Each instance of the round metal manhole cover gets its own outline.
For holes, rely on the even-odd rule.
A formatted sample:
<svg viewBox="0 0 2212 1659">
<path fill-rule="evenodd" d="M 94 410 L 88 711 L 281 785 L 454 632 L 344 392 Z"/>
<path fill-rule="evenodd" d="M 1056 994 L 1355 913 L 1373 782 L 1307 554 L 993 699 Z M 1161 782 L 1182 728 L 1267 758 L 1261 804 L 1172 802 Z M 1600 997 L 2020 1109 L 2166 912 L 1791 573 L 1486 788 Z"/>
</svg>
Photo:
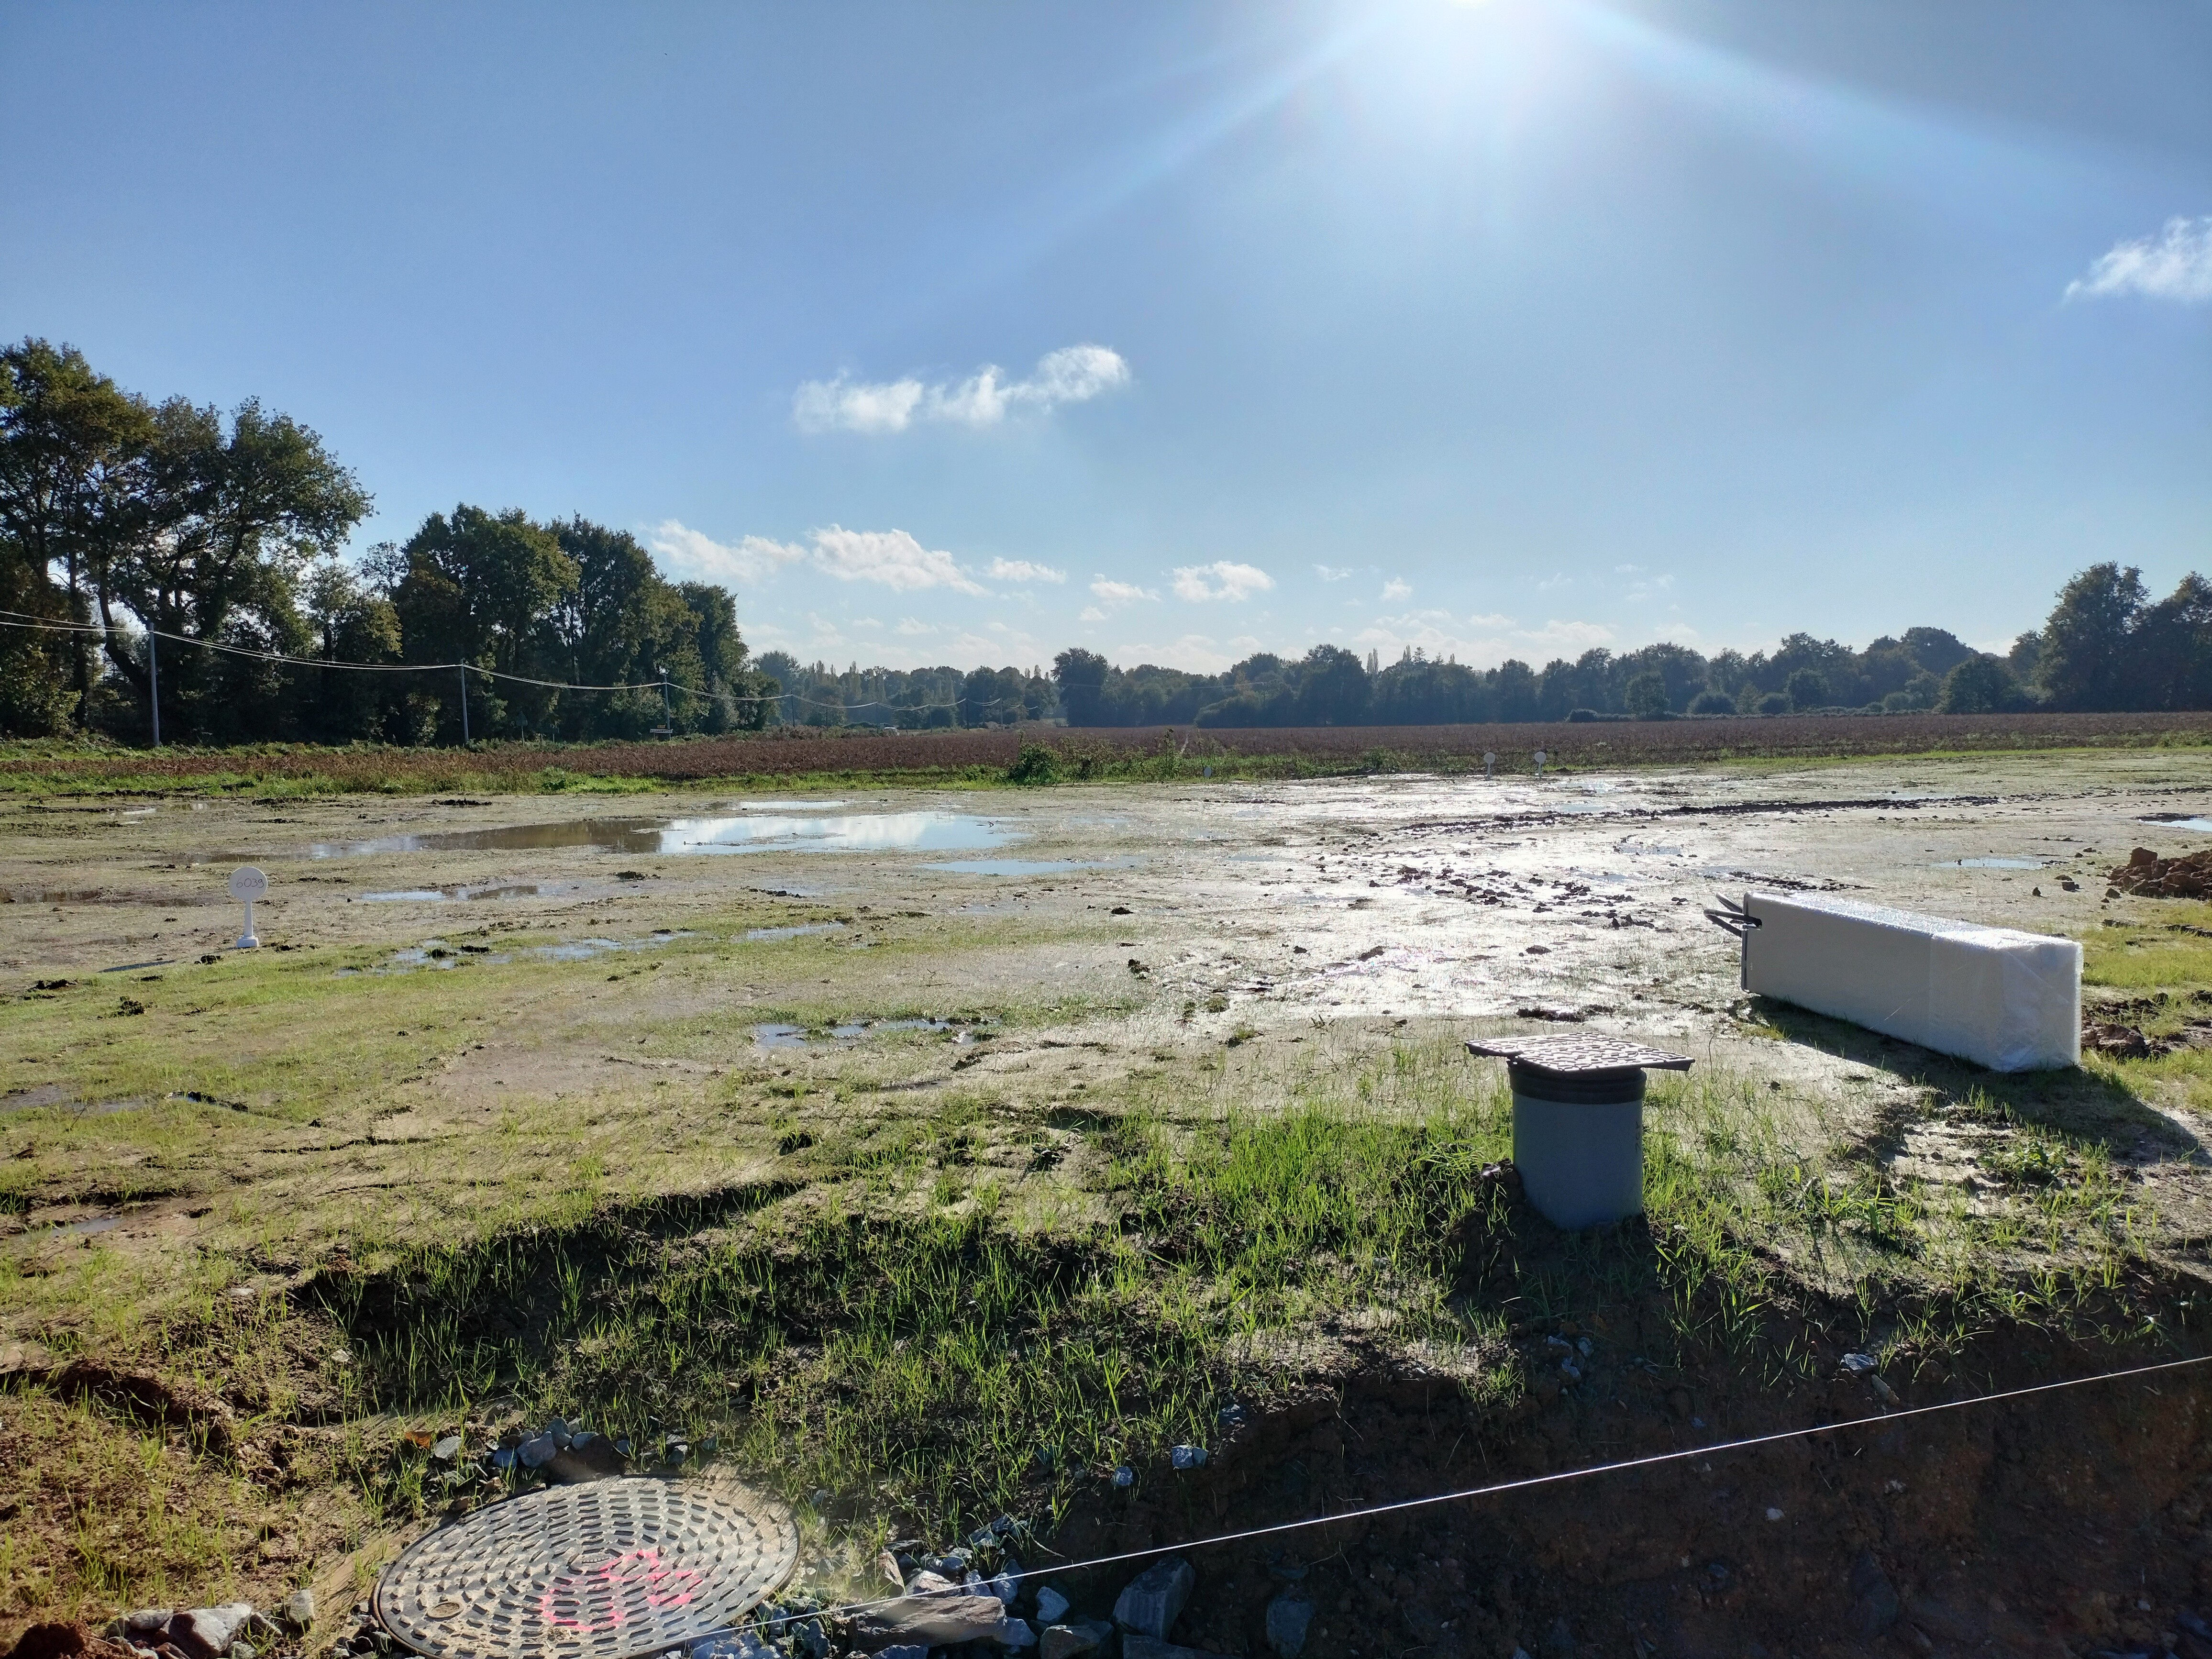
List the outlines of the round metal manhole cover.
<svg viewBox="0 0 2212 1659">
<path fill-rule="evenodd" d="M 622 1659 L 665 1650 L 731 1624 L 783 1583 L 795 1565 L 798 1537 L 790 1516 L 779 1504 L 738 1487 L 693 1492 L 657 1480 L 631 1478 L 550 1488 L 482 1510 L 417 1541 L 381 1576 L 374 1597 L 378 1619 L 398 1640 L 434 1659 Z"/>
</svg>

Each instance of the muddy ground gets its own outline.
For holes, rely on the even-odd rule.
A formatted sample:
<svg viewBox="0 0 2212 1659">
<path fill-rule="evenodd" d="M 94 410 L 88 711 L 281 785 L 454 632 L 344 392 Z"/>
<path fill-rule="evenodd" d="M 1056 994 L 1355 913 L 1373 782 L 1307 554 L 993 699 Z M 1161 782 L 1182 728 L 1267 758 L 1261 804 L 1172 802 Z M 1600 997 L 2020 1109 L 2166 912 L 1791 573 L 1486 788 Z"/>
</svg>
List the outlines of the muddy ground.
<svg viewBox="0 0 2212 1659">
<path fill-rule="evenodd" d="M 1090 1102 L 1205 1053 L 1218 1064 L 1199 1093 L 1261 1103 L 1301 1066 L 1345 1064 L 1423 1039 L 1574 1024 L 1653 1041 L 1782 1092 L 1815 1139 L 1876 1143 L 1893 1172 L 1986 1201 L 1985 1133 L 1923 1110 L 1931 1084 L 2058 1112 L 2119 1166 L 2154 1231 L 2144 1259 L 2174 1304 L 2191 1298 L 2212 1224 L 2212 1100 L 2186 1066 L 2050 1080 L 1977 1079 L 1917 1050 L 1746 1001 L 1731 942 L 1700 914 L 1716 892 L 1806 888 L 2094 940 L 2108 927 L 2166 928 L 2172 906 L 2108 896 L 2104 873 L 2140 844 L 2166 854 L 2212 842 L 2212 758 L 2157 750 L 1576 775 L 852 793 L 798 801 L 666 793 L 587 799 L 0 802 L 0 972 L 14 1000 L 0 1029 L 0 1132 L 14 1213 L 0 1216 L 0 1365 L 41 1376 L 199 1298 L 270 1295 L 415 1235 L 488 1229 L 549 1200 L 599 1203 L 768 1178 L 777 1149 L 735 1132 L 822 1109 L 840 1120 L 921 1111 L 953 1091 L 986 1091 L 1009 1120 Z M 1328 1548 L 1208 1562 L 1182 1637 L 1231 1653 L 1261 1651 L 1255 1613 L 1296 1569 L 1311 1569 L 1318 1652 L 1508 1652 L 1571 1636 L 1585 1652 L 1859 1652 L 1869 1560 L 1909 1616 L 1884 1626 L 1881 1651 L 2085 1652 L 2094 1642 L 2184 1642 L 2204 1543 L 2203 1386 L 2181 1378 L 1848 1437 L 1330 1534 Z M 1858 1382 L 1779 1393 L 1756 1375 L 1646 1364 L 1632 1297 L 1629 1329 L 1590 1333 L 1607 1388 L 1534 1389 L 1509 1417 L 1472 1418 L 1449 1383 L 1348 1339 L 1305 1358 L 1308 1406 L 1276 1414 L 1181 1497 L 1086 1505 L 1060 1542 L 1071 1553 L 1413 1494 L 1442 1480 L 1578 1466 L 1662 1445 L 1881 1409 Z M 1990 1351 L 1898 1382 L 1907 1401 L 2172 1355 L 2172 1345 L 2118 1329 L 2105 1346 Z M 315 1503 L 301 1501 L 301 1547 L 223 1565 L 232 1583 L 311 1579 L 392 1541 L 314 1530 Z M 1081 1212 L 1081 1148 L 1037 1157 L 1038 1129 L 1000 1170 L 1012 1213 Z M 270 875 L 250 958 L 223 882 L 247 860 Z M 1522 1318 L 1513 1340 L 1537 1351 L 1562 1327 Z"/>
</svg>

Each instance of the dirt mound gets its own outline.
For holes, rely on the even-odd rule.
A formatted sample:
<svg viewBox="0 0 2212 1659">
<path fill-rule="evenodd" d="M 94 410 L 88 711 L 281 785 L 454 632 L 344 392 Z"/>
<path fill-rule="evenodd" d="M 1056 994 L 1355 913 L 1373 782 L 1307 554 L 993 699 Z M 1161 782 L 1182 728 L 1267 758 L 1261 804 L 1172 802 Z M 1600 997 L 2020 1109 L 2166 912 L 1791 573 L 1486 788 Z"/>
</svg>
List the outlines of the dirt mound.
<svg viewBox="0 0 2212 1659">
<path fill-rule="evenodd" d="M 132 1659 L 132 1649 L 96 1633 L 80 1622 L 54 1622 L 32 1625 L 23 1633 L 9 1654 L 7 1659 Z"/>
<path fill-rule="evenodd" d="M 2124 892 L 2142 896 L 2199 899 L 2212 898 L 2212 848 L 2171 859 L 2160 859 L 2151 848 L 2136 848 L 2127 863 L 2115 867 L 2109 875 L 2112 884 Z"/>
<path fill-rule="evenodd" d="M 1637 1358 L 1631 1330 L 1576 1358 L 1582 1381 L 1528 1402 L 1509 1423 L 1485 1420 L 1448 1384 L 1360 1377 L 1307 1408 L 1265 1418 L 1201 1476 L 1146 1482 L 1133 1499 L 1078 1513 L 1054 1545 L 1079 1559 L 1762 1434 L 1856 1419 L 1849 1429 L 1574 1481 L 1188 1551 L 1199 1583 L 1173 1639 L 1211 1652 L 1264 1654 L 1268 1604 L 1283 1596 L 1311 1607 L 1310 1654 L 1423 1652 L 1425 1659 L 1479 1659 L 1514 1651 L 1722 1656 L 1763 1650 L 1816 1656 L 1904 1653 L 2049 1655 L 2120 1645 L 2197 1653 L 2212 1566 L 2203 1524 L 2212 1502 L 2205 1374 L 2193 1370 L 1893 1420 L 1867 1381 L 1844 1373 L 1784 1390 L 1725 1364 L 1663 1374 Z M 1980 1394 L 2013 1377 L 1912 1376 L 1898 1367 L 1893 1394 L 1905 1407 Z M 1135 1568 L 1120 1565 L 1055 1579 L 1081 1613 L 1103 1613 Z M 2118 1355 L 2023 1351 L 2016 1338 L 1985 1352 L 2022 1380 Z"/>
</svg>

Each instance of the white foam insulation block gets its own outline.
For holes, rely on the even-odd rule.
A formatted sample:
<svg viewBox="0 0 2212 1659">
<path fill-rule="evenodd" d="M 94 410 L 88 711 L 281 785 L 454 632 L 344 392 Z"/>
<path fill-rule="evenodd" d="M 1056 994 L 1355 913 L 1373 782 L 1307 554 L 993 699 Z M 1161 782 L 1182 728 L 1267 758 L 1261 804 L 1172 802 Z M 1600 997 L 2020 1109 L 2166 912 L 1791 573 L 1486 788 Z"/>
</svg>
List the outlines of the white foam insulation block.
<svg viewBox="0 0 2212 1659">
<path fill-rule="evenodd" d="M 1742 959 L 1744 988 L 2005 1073 L 2063 1067 L 2079 1064 L 2081 946 L 2073 940 L 1912 914 L 1887 907 L 1822 896 L 1751 891 L 1745 896 L 1745 911 L 1758 925 L 1745 933 Z"/>
</svg>

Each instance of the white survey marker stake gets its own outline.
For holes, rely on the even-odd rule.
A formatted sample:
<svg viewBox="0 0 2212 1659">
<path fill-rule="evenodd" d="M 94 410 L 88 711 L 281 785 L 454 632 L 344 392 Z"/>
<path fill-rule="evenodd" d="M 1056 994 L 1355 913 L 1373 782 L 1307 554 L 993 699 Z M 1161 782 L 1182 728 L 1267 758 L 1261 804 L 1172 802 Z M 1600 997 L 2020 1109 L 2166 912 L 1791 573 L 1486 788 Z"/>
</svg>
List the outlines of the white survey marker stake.
<svg viewBox="0 0 2212 1659">
<path fill-rule="evenodd" d="M 246 949 L 258 948 L 260 942 L 254 931 L 253 902 L 267 895 L 269 883 L 264 872 L 257 866 L 246 866 L 235 869 L 229 878 L 228 891 L 233 897 L 242 902 L 245 907 L 243 930 L 235 948 Z"/>
</svg>

